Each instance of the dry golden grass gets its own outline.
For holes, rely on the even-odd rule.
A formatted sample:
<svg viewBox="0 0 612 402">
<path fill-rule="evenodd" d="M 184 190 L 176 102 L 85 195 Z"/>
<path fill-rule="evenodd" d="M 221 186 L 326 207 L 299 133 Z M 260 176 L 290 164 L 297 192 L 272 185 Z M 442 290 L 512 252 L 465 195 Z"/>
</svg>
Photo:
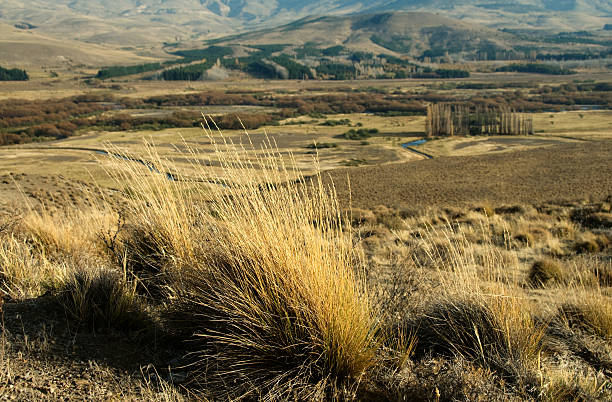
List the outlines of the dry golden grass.
<svg viewBox="0 0 612 402">
<path fill-rule="evenodd" d="M 153 276 L 162 281 L 168 293 L 174 298 L 172 318 L 183 329 L 188 328 L 195 336 L 192 353 L 195 360 L 194 380 L 202 383 L 225 382 L 240 378 L 244 386 L 218 391 L 225 395 L 236 397 L 249 395 L 269 398 L 278 393 L 295 392 L 303 397 L 356 380 L 374 363 L 376 323 L 362 280 L 348 228 L 338 224 L 342 219 L 332 188 L 325 188 L 321 181 L 305 182 L 298 172 L 285 167 L 281 156 L 272 149 L 264 149 L 263 156 L 245 160 L 243 148 L 229 144 L 218 144 L 216 157 L 221 161 L 221 174 L 202 165 L 196 166 L 198 183 L 185 184 L 167 179 L 165 175 L 152 173 L 145 167 L 120 160 L 114 173 L 119 182 L 131 183 L 132 201 L 127 212 L 130 228 L 123 234 L 121 247 L 127 254 L 134 246 L 144 262 L 128 258 L 128 266 L 142 276 L 147 269 L 155 271 Z M 159 168 L 169 166 L 169 162 L 161 159 L 151 147 L 149 156 Z M 205 371 L 214 360 L 217 369 Z"/>
<path fill-rule="evenodd" d="M 52 262 L 39 250 L 34 250 L 27 241 L 11 236 L 3 236 L 0 246 L 0 294 L 4 297 L 17 300 L 23 300 L 36 297 L 55 287 L 64 280 L 71 268 L 67 262 Z"/>
<path fill-rule="evenodd" d="M 146 334 L 149 326 L 158 324 L 185 359 L 172 362 L 188 372 L 184 387 L 201 398 L 296 399 L 358 399 L 409 396 L 422 399 L 468 399 L 479 393 L 488 399 L 531 399 L 554 400 L 576 397 L 607 399 L 612 393 L 606 374 L 612 324 L 609 282 L 609 229 L 590 227 L 589 216 L 610 210 L 607 202 L 544 204 L 531 206 L 484 203 L 475 207 L 400 211 L 384 206 L 343 213 L 332 185 L 325 185 L 320 176 L 306 180 L 291 159 L 269 143 L 261 149 L 234 145 L 226 137 L 207 132 L 214 151 L 212 168 L 196 151 L 183 155 L 182 166 L 190 165 L 187 175 L 155 147 L 144 144 L 145 159 L 154 162 L 156 170 L 121 158 L 107 158 L 109 173 L 128 199 L 121 213 L 112 212 L 110 202 L 69 213 L 29 212 L 18 225 L 2 229 L 0 252 L 6 298 L 25 299 L 48 291 L 63 304 L 68 317 L 84 331 L 129 327 Z M 554 253 L 560 270 L 538 265 L 536 287 L 530 269 Z M 161 393 L 171 400 L 181 399 L 176 389 L 160 381 Z M 597 244 L 597 250 L 574 250 L 575 243 L 587 238 Z M 177 173 L 170 181 L 164 171 Z"/>
<path fill-rule="evenodd" d="M 549 259 L 542 259 L 534 262 L 529 273 L 529 280 L 533 286 L 545 286 L 549 281 L 556 282 L 562 282 L 564 279 L 564 274 L 562 266 L 556 261 Z"/>
<path fill-rule="evenodd" d="M 369 243 L 364 243 L 374 293 L 382 298 L 383 320 L 393 327 L 398 325 L 417 339 L 415 354 L 402 375 L 396 374 L 387 384 L 390 395 L 412 395 L 416 398 L 470 399 L 466 388 L 477 390 L 488 399 L 524 398 L 548 400 L 587 399 L 605 399 L 611 396 L 610 382 L 605 373 L 610 364 L 608 335 L 610 298 L 609 285 L 603 285 L 609 268 L 609 248 L 599 253 L 577 255 L 573 250 L 574 236 L 591 236 L 590 229 L 569 220 L 573 210 L 599 208 L 594 204 L 574 204 L 537 206 L 537 211 L 530 207 L 497 207 L 495 215 L 456 208 L 436 209 L 405 215 L 404 228 L 385 235 L 373 225 L 377 215 L 390 213 L 378 207 L 371 211 L 376 217 L 355 222 L 367 230 Z M 532 266 L 544 261 L 552 240 L 563 251 L 556 261 L 558 280 L 550 280 L 545 288 L 531 287 Z M 535 235 L 531 244 L 513 243 L 514 233 L 531 233 L 534 227 L 546 235 L 539 238 Z M 427 367 L 440 363 L 440 359 L 453 367 L 431 374 Z M 434 385 L 428 386 L 413 378 L 416 372 L 423 377 L 432 376 Z M 474 381 L 473 372 L 461 360 L 481 368 L 479 380 Z M 459 375 L 453 370 L 462 366 L 463 374 Z M 368 215 L 369 210 L 360 210 L 361 216 Z M 377 244 L 371 241 L 372 237 L 381 239 Z"/>
</svg>

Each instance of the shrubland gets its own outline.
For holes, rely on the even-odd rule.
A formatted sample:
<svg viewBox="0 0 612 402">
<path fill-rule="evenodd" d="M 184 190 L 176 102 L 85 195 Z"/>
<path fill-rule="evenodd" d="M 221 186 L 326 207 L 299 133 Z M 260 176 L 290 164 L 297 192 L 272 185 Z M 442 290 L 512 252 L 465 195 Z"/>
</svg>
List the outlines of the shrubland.
<svg viewBox="0 0 612 402">
<path fill-rule="evenodd" d="M 170 367 L 168 383 L 159 380 L 160 392 L 168 398 L 253 399 L 426 399 L 445 400 L 470 399 L 605 400 L 611 397 L 612 344 L 610 199 L 534 205 L 480 205 L 416 210 L 409 207 L 374 206 L 362 210 L 339 204 L 334 188 L 317 175 L 306 178 L 271 145 L 253 151 L 208 132 L 220 162 L 213 167 L 196 161 L 190 175 L 184 175 L 148 145 L 148 157 L 158 170 L 119 157 L 107 170 L 123 190 L 122 202 L 104 196 L 90 206 L 52 212 L 44 209 L 27 209 L 0 224 L 0 290 L 7 306 L 47 299 L 77 333 L 134 334 L 152 350 L 150 358 L 162 371 Z M 177 171 L 172 181 L 156 171 Z"/>
<path fill-rule="evenodd" d="M 0 102 L 0 145 L 6 145 L 67 138 L 88 131 L 157 130 L 176 127 L 198 127 L 201 116 L 199 108 L 206 106 L 255 106 L 267 109 L 241 114 L 245 128 L 253 129 L 288 118 L 306 115 L 323 116 L 327 115 L 357 113 L 370 113 L 386 116 L 409 115 L 426 115 L 427 104 L 450 103 L 466 107 L 473 111 L 507 109 L 522 113 L 532 113 L 579 109 L 581 104 L 604 109 L 612 105 L 609 83 L 570 83 L 559 85 L 494 85 L 475 83 L 458 83 L 448 82 L 443 87 L 428 85 L 424 91 L 405 92 L 401 91 L 385 91 L 375 88 L 364 88 L 357 90 L 341 87 L 329 92 L 313 94 L 306 91 L 288 95 L 279 91 L 215 91 L 170 95 L 158 95 L 140 98 L 118 97 L 110 93 L 92 93 L 55 100 L 8 100 Z M 234 114 L 228 112 L 214 116 L 220 129 L 241 129 Z M 152 109 L 146 116 L 138 115 L 138 109 Z M 502 88 L 507 91 L 469 91 Z M 456 90 L 464 88 L 467 92 Z"/>
</svg>

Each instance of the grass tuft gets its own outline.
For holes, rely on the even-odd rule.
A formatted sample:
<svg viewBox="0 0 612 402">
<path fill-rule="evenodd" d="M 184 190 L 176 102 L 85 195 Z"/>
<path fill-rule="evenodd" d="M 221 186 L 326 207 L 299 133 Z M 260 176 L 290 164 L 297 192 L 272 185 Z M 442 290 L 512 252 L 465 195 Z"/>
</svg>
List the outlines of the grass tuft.
<svg viewBox="0 0 612 402">
<path fill-rule="evenodd" d="M 599 337 L 609 342 L 612 342 L 612 302 L 609 297 L 600 294 L 596 295 L 591 294 L 581 301 L 570 302 L 561 306 L 559 310 L 560 315 L 565 319 L 570 328 L 577 328 Z"/>
<path fill-rule="evenodd" d="M 544 286 L 550 282 L 562 283 L 565 279 L 563 269 L 559 262 L 549 259 L 542 259 L 534 262 L 531 267 L 529 274 L 529 280 L 532 286 L 537 287 Z"/>
<path fill-rule="evenodd" d="M 102 269 L 88 269 L 74 272 L 66 281 L 58 296 L 60 302 L 70 317 L 85 327 L 92 330 L 113 329 L 129 330 L 134 329 L 142 329 L 146 320 L 146 315 L 136 293 L 135 283 L 129 281 L 122 275 L 116 272 Z"/>
<path fill-rule="evenodd" d="M 193 167 L 195 180 L 173 181 L 135 164 L 119 160 L 115 175 L 123 182 L 134 183 L 134 195 L 126 213 L 132 227 L 125 230 L 124 245 L 129 265 L 164 273 L 169 305 L 167 326 L 188 339 L 191 384 L 209 385 L 215 398 L 271 398 L 289 394 L 304 399 L 325 393 L 349 390 L 376 361 L 377 327 L 360 269 L 359 254 L 354 250 L 349 220 L 342 216 L 333 189 L 323 185 L 320 176 L 306 181 L 297 170 L 287 167 L 284 158 L 271 147 L 258 151 L 262 156 L 245 159 L 242 148 L 222 139 L 224 143 L 216 144 L 220 168 L 216 170 L 196 162 Z M 150 148 L 150 156 L 159 170 L 175 171 Z M 135 264 L 132 255 L 140 255 L 144 260 Z"/>
<path fill-rule="evenodd" d="M 586 253 L 596 253 L 600 251 L 600 249 L 599 245 L 595 240 L 591 239 L 585 239 L 577 241 L 574 245 L 574 249 L 577 253 L 581 254 Z"/>
<path fill-rule="evenodd" d="M 65 262 L 53 262 L 34 250 L 28 242 L 18 239 L 13 235 L 0 237 L 0 295 L 15 300 L 23 300 L 39 296 L 61 284 L 70 270 Z"/>
<path fill-rule="evenodd" d="M 531 376 L 536 367 L 542 345 L 543 329 L 536 325 L 530 314 L 519 301 L 512 298 L 495 298 L 487 299 L 482 297 L 453 299 L 433 304 L 418 321 L 412 324 L 416 329 L 416 335 L 419 341 L 417 349 L 423 355 L 429 353 L 449 357 L 461 356 L 488 369 L 493 370 L 508 381 L 519 382 Z"/>
</svg>

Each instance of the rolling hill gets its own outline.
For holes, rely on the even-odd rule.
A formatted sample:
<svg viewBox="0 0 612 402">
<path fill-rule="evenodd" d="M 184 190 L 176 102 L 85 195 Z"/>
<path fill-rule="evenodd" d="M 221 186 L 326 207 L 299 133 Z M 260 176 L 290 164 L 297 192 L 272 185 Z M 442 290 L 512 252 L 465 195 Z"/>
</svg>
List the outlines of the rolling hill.
<svg viewBox="0 0 612 402">
<path fill-rule="evenodd" d="M 349 0 L 300 1 L 294 0 L 152 0 L 33 0 L 25 3 L 17 0 L 4 0 L 0 12 L 0 20 L 10 24 L 28 24 L 41 33 L 58 37 L 75 39 L 88 42 L 128 46 L 192 40 L 225 35 L 231 33 L 276 26 L 313 15 L 344 15 L 358 13 L 377 13 L 391 11 L 412 11 L 429 12 L 495 28 L 531 28 L 567 31 L 600 29 L 612 17 L 612 0 L 522 0 L 510 1 L 488 0 L 376 0 L 368 2 Z"/>
<path fill-rule="evenodd" d="M 41 34 L 33 30 L 25 30 L 0 22 L 0 66 L 17 67 L 43 66 L 54 68 L 78 65 L 99 65 L 102 61 L 107 64 L 119 64 L 145 62 L 154 60 L 150 57 L 139 56 L 132 51 L 116 49 L 111 47 L 101 45 L 84 43 L 76 40 L 61 40 L 52 36 Z"/>
<path fill-rule="evenodd" d="M 353 50 L 371 52 L 377 54 L 383 53 L 408 55 L 418 57 L 428 50 L 437 49 L 443 54 L 447 52 L 451 53 L 472 52 L 484 47 L 509 48 L 513 36 L 478 24 L 471 24 L 455 19 L 429 13 L 417 12 L 388 12 L 375 14 L 360 14 L 344 16 L 309 17 L 278 27 L 233 36 L 215 42 L 219 44 L 244 44 L 248 45 L 273 44 L 289 44 L 294 46 L 315 45 L 320 48 L 340 45 Z"/>
</svg>

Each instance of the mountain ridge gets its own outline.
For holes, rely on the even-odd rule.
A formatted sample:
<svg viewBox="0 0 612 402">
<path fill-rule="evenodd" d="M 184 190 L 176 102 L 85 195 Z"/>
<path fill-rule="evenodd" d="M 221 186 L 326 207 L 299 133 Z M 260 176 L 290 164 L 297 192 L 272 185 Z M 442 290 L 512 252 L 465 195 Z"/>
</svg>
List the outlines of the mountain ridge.
<svg viewBox="0 0 612 402">
<path fill-rule="evenodd" d="M 346 15 L 360 13 L 371 13 L 405 11 L 417 11 L 435 13 L 472 23 L 478 23 L 496 28 L 528 28 L 547 29 L 559 31 L 601 28 L 612 19 L 612 0 L 527 0 L 502 2 L 495 0 L 432 0 L 378 0 L 367 2 L 352 0 L 297 1 L 293 0 L 101 0 L 33 0 L 27 3 L 16 0 L 5 0 L 0 13 L 0 20 L 12 24 L 30 24 L 43 34 L 89 42 L 128 45 L 204 39 L 266 27 L 273 27 L 312 15 Z"/>
</svg>

